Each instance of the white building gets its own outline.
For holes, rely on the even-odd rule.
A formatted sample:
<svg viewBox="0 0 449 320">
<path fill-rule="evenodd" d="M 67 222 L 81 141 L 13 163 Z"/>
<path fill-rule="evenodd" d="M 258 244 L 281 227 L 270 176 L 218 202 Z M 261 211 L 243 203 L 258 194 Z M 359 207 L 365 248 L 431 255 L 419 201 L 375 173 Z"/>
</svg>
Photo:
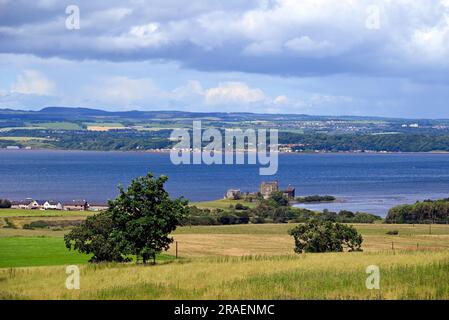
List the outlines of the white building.
<svg viewBox="0 0 449 320">
<path fill-rule="evenodd" d="M 59 202 L 51 200 L 47 201 L 45 201 L 42 206 L 43 209 L 46 210 L 63 210 L 63 205 Z"/>
<path fill-rule="evenodd" d="M 12 203 L 12 208 L 25 209 L 39 209 L 40 207 L 39 203 L 36 201 L 32 199 L 25 199 L 27 200 L 20 201 L 16 201 Z"/>
</svg>

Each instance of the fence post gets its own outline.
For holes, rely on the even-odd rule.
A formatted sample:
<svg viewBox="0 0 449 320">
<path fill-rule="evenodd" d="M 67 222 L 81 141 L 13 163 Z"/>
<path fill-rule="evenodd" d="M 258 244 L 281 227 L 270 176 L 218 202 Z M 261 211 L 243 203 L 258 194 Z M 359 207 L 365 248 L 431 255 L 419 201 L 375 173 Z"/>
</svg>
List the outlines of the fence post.
<svg viewBox="0 0 449 320">
<path fill-rule="evenodd" d="M 176 246 L 176 259 L 178 259 L 178 241 L 175 242 Z"/>
<path fill-rule="evenodd" d="M 417 250 L 419 250 L 419 243 L 416 244 Z"/>
</svg>

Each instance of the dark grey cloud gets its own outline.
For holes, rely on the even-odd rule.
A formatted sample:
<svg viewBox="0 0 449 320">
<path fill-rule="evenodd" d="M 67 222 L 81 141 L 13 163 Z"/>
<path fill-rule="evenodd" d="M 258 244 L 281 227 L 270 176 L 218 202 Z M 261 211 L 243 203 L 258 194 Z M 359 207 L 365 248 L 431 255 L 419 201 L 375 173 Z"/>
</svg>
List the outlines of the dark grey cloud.
<svg viewBox="0 0 449 320">
<path fill-rule="evenodd" d="M 371 29 L 367 27 L 372 1 L 364 0 L 358 2 L 346 1 L 305 0 L 300 2 L 287 0 L 269 1 L 193 1 L 187 2 L 175 0 L 159 1 L 60 1 L 44 0 L 32 1 L 0 1 L 0 53 L 31 54 L 41 57 L 59 57 L 72 60 L 140 61 L 156 59 L 179 62 L 184 67 L 206 71 L 233 71 L 290 76 L 317 76 L 348 73 L 357 75 L 409 77 L 422 80 L 447 81 L 449 42 L 449 29 L 446 19 L 449 9 L 443 0 L 418 1 L 414 4 L 389 1 L 376 1 L 380 28 Z M 65 26 L 65 7 L 70 4 L 78 4 L 81 11 L 81 30 L 67 30 Z"/>
</svg>

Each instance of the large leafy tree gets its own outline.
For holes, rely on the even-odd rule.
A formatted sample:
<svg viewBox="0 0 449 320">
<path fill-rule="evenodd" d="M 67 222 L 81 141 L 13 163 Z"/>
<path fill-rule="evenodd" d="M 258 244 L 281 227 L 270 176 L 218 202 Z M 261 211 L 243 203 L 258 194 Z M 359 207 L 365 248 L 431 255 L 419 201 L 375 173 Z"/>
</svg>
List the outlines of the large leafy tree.
<svg viewBox="0 0 449 320">
<path fill-rule="evenodd" d="M 68 249 L 78 250 L 79 252 L 92 255 L 90 262 L 120 262 L 128 260 L 123 254 L 118 242 L 111 235 L 114 229 L 113 222 L 110 213 L 106 211 L 87 218 L 82 224 L 73 228 L 70 233 L 66 234 L 64 237 L 65 244 Z"/>
<path fill-rule="evenodd" d="M 323 252 L 341 252 L 345 250 L 350 251 L 362 251 L 361 246 L 363 239 L 354 227 L 339 223 L 316 221 L 317 220 L 298 225 L 289 232 L 295 239 L 295 247 L 294 251 L 297 253 L 310 252 L 314 253 Z"/>
<path fill-rule="evenodd" d="M 114 200 L 109 201 L 109 207 L 107 211 L 88 218 L 86 221 L 65 236 L 66 246 L 84 253 L 93 254 L 92 262 L 105 261 L 123 261 L 132 254 L 140 258 L 146 263 L 151 257 L 155 261 L 156 254 L 169 248 L 174 239 L 169 236 L 188 215 L 187 201 L 181 198 L 172 200 L 163 187 L 168 178 L 164 176 L 155 179 L 151 173 L 146 176 L 137 178 L 133 180 L 128 188 L 119 187 L 119 196 Z"/>
<path fill-rule="evenodd" d="M 164 188 L 164 184 L 167 180 L 166 175 L 155 179 L 150 172 L 147 176 L 138 178 L 133 180 L 127 190 L 119 186 L 119 194 L 117 198 L 109 202 L 109 211 L 114 225 L 114 229 L 111 235 L 117 242 L 123 252 L 141 257 L 145 264 L 150 257 L 154 260 L 157 253 L 168 249 L 174 238 L 169 236 L 186 217 L 189 211 L 187 205 L 187 201 L 181 198 L 172 200 Z"/>
</svg>

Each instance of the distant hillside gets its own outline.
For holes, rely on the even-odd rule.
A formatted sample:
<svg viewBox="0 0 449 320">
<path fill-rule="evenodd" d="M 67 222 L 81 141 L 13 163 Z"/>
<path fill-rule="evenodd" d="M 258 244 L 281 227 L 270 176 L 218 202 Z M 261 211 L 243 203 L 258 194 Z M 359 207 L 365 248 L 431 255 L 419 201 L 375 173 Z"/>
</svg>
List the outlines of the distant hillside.
<svg viewBox="0 0 449 320">
<path fill-rule="evenodd" d="M 88 120 L 92 118 L 143 119 L 171 120 L 172 119 L 198 119 L 205 118 L 226 121 L 290 121 L 294 120 L 299 121 L 324 121 L 328 120 L 345 121 L 367 120 L 374 121 L 399 121 L 405 119 L 394 119 L 378 117 L 346 116 L 320 116 L 300 114 L 267 114 L 231 112 L 230 113 L 220 112 L 198 112 L 176 111 L 139 111 L 135 110 L 129 111 L 110 111 L 81 107 L 47 107 L 37 111 L 32 111 L 5 109 L 0 109 L 0 119 L 9 119 L 13 118 L 18 119 L 49 120 L 53 121 L 58 120 Z"/>
</svg>

